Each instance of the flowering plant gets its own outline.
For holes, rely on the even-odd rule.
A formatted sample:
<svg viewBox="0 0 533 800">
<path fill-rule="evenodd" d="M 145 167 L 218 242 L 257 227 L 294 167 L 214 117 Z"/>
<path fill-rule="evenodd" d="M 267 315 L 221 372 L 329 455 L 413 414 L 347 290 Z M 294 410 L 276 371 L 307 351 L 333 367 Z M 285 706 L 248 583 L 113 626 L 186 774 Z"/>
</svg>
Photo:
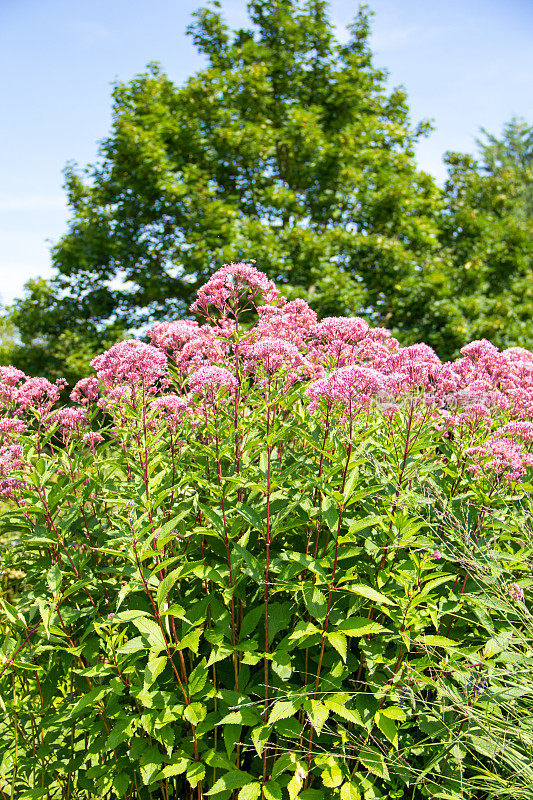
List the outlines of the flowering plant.
<svg viewBox="0 0 533 800">
<path fill-rule="evenodd" d="M 224 266 L 200 291 L 194 310 L 204 318 L 201 324 L 183 321 L 155 326 L 150 345 L 136 340 L 119 343 L 92 362 L 97 376 L 80 381 L 72 391 L 73 407 L 56 409 L 60 387 L 0 366 L 0 492 L 4 502 L 3 533 L 17 532 L 16 544 L 1 557 L 17 579 L 1 597 L 0 701 L 2 705 L 0 796 L 14 798 L 214 798 L 218 800 L 303 800 L 490 796 L 493 783 L 502 797 L 532 786 L 531 738 L 515 736 L 530 709 L 510 684 L 509 664 L 524 668 L 531 656 L 528 636 L 531 539 L 528 532 L 533 431 L 533 354 L 517 347 L 500 352 L 485 340 L 469 344 L 458 361 L 444 364 L 425 344 L 403 348 L 385 329 L 372 329 L 361 319 L 328 318 L 319 321 L 303 301 L 284 302 L 271 282 L 250 264 Z"/>
</svg>

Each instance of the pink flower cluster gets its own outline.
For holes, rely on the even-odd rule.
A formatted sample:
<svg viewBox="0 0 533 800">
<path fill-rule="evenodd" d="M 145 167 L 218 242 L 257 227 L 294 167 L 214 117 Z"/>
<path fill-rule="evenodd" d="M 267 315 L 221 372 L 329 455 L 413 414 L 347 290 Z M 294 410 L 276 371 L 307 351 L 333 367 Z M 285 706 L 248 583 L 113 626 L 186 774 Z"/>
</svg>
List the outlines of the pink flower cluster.
<svg viewBox="0 0 533 800">
<path fill-rule="evenodd" d="M 502 477 L 509 481 L 515 481 L 524 475 L 529 468 L 533 467 L 533 455 L 523 450 L 520 445 L 510 439 L 503 437 L 491 437 L 484 444 L 466 449 L 466 455 L 472 458 L 475 463 L 468 468 L 472 474 L 478 474 L 482 472 L 492 472 L 495 476 Z"/>
<path fill-rule="evenodd" d="M 257 308 L 260 298 L 267 304 L 271 304 L 278 298 L 279 293 L 274 284 L 266 275 L 249 264 L 243 263 L 231 263 L 216 271 L 198 291 L 196 300 L 190 307 L 191 312 L 200 314 L 207 318 L 211 318 L 211 307 L 217 311 L 222 317 L 237 317 L 245 308 Z"/>
<path fill-rule="evenodd" d="M 190 389 L 193 394 L 197 393 L 204 394 L 210 391 L 224 389 L 235 392 L 238 387 L 238 383 L 236 379 L 227 369 L 212 366 L 210 367 L 204 367 L 193 373 L 189 378 L 189 385 Z"/>
<path fill-rule="evenodd" d="M 114 345 L 105 353 L 93 359 L 91 365 L 96 370 L 98 379 L 108 388 L 125 383 L 133 385 L 137 384 L 147 387 L 151 387 L 166 374 L 167 366 L 167 358 L 158 348 L 134 339 L 121 342 Z"/>
<path fill-rule="evenodd" d="M 507 592 L 510 597 L 514 600 L 518 602 L 524 602 L 524 590 L 516 583 L 510 583 L 507 588 Z"/>
<path fill-rule="evenodd" d="M 80 380 L 76 383 L 70 395 L 70 399 L 75 403 L 84 406 L 88 406 L 92 403 L 98 401 L 99 391 L 99 382 L 97 377 L 88 377 Z"/>
</svg>

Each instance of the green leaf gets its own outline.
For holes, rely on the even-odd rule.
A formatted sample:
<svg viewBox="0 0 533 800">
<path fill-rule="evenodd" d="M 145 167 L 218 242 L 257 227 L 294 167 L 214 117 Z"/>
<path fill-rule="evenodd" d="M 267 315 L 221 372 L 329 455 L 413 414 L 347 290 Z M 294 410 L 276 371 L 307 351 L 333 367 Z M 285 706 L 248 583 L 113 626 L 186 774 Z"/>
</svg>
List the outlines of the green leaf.
<svg viewBox="0 0 533 800">
<path fill-rule="evenodd" d="M 322 790 L 311 788 L 304 790 L 300 792 L 299 796 L 299 800 L 326 800 L 324 792 Z"/>
<path fill-rule="evenodd" d="M 220 721 L 216 723 L 217 725 L 236 724 L 242 724 L 250 726 L 256 725 L 260 720 L 259 714 L 251 708 L 243 708 L 238 710 L 230 712 L 226 715 Z"/>
<path fill-rule="evenodd" d="M 395 723 L 391 718 L 380 711 L 378 711 L 375 716 L 375 723 L 380 730 L 391 743 L 395 749 L 398 749 L 398 731 Z"/>
<path fill-rule="evenodd" d="M 198 725 L 205 718 L 206 714 L 206 709 L 204 705 L 198 702 L 193 702 L 185 707 L 183 714 L 184 718 L 194 726 Z"/>
<path fill-rule="evenodd" d="M 327 639 L 330 643 L 340 655 L 344 663 L 346 663 L 347 655 L 347 640 L 346 636 L 342 633 L 338 631 L 332 631 L 326 633 Z"/>
<path fill-rule="evenodd" d="M 290 700 L 288 701 L 279 701 L 275 703 L 269 715 L 268 722 L 270 725 L 280 720 L 293 716 L 298 710 L 301 702 L 294 700 Z"/>
<path fill-rule="evenodd" d="M 342 783 L 343 777 L 342 771 L 337 763 L 333 763 L 327 765 L 321 774 L 321 778 L 324 785 L 328 788 L 334 788 L 338 786 Z"/>
<path fill-rule="evenodd" d="M 367 619 L 362 617 L 349 617 L 336 626 L 336 630 L 344 633 L 349 636 L 360 636 L 378 633 L 386 631 L 389 632 L 389 630 L 379 623 Z"/>
<path fill-rule="evenodd" d="M 310 699 L 309 704 L 307 707 L 306 712 L 312 726 L 320 737 L 324 725 L 328 718 L 330 711 L 321 701 Z"/>
<path fill-rule="evenodd" d="M 208 678 L 208 670 L 205 658 L 198 664 L 189 675 L 188 684 L 189 697 L 203 690 Z"/>
<path fill-rule="evenodd" d="M 88 706 L 95 708 L 97 707 L 97 703 L 103 696 L 109 692 L 109 688 L 105 686 L 99 686 L 94 688 L 80 698 L 71 711 L 69 715 L 70 719 L 75 716 Z"/>
<path fill-rule="evenodd" d="M 182 569 L 181 566 L 165 576 L 159 585 L 157 591 L 157 598 L 158 606 L 160 610 L 168 595 L 171 589 L 180 577 Z"/>
<path fill-rule="evenodd" d="M 247 773 L 240 770 L 232 770 L 217 780 L 213 787 L 207 792 L 204 794 L 207 796 L 221 792 L 225 790 L 232 790 L 243 787 L 254 781 L 253 777 Z"/>
<path fill-rule="evenodd" d="M 203 631 L 199 628 L 192 630 L 183 637 L 179 642 L 178 649 L 181 650 L 188 648 L 198 655 L 199 648 L 199 644 L 202 632 Z"/>
<path fill-rule="evenodd" d="M 282 800 L 282 789 L 280 785 L 274 780 L 269 780 L 264 786 L 264 792 L 265 800 Z"/>
<path fill-rule="evenodd" d="M 366 598 L 376 603 L 387 605 L 397 605 L 397 603 L 373 588 L 362 584 L 354 584 L 350 583 L 344 588 L 353 593 Z"/>
<path fill-rule="evenodd" d="M 186 777 L 188 781 L 193 788 L 196 787 L 199 782 L 202 781 L 205 776 L 205 766 L 199 762 L 191 762 L 187 769 L 186 773 Z"/>
<path fill-rule="evenodd" d="M 359 725 L 363 725 L 361 718 L 357 710 L 351 710 L 346 708 L 345 704 L 336 700 L 326 698 L 324 702 L 327 708 L 332 712 L 340 716 L 349 722 Z"/>
<path fill-rule="evenodd" d="M 373 515 L 369 515 L 363 519 L 358 520 L 350 525 L 348 532 L 349 535 L 352 535 L 360 531 L 372 526 L 377 525 L 381 522 L 382 516 Z"/>
<path fill-rule="evenodd" d="M 233 751 L 237 743 L 240 739 L 242 730 L 242 725 L 238 724 L 225 724 L 223 730 L 223 735 L 226 752 L 229 757 Z"/>
<path fill-rule="evenodd" d="M 426 635 L 417 639 L 419 643 L 431 646 L 440 646 L 445 648 L 452 647 L 457 647 L 461 646 L 461 642 L 455 641 L 443 636 L 433 635 Z"/>
<path fill-rule="evenodd" d="M 252 742 L 259 757 L 262 755 L 265 745 L 269 738 L 272 727 L 270 724 L 264 724 L 254 728 L 251 733 Z"/>
<path fill-rule="evenodd" d="M 261 793 L 261 783 L 255 782 L 247 785 L 241 789 L 238 795 L 238 800 L 257 800 Z"/>
<path fill-rule="evenodd" d="M 200 503 L 199 505 L 202 511 L 204 517 L 207 518 L 214 528 L 224 537 L 225 535 L 224 529 L 224 525 L 222 517 L 210 507 L 204 504 Z"/>
<path fill-rule="evenodd" d="M 144 674 L 144 683 L 146 687 L 150 687 L 164 670 L 167 662 L 167 657 L 165 656 L 158 657 L 149 659 Z"/>
<path fill-rule="evenodd" d="M 140 652 L 149 648 L 145 641 L 142 637 L 134 637 L 133 639 L 129 640 L 122 645 L 117 651 L 118 653 L 123 654 L 131 654 Z"/>
<path fill-rule="evenodd" d="M 137 627 L 141 634 L 147 636 L 151 649 L 155 651 L 166 649 L 165 640 L 162 632 L 157 622 L 152 619 L 144 617 L 140 617 L 132 620 L 133 624 Z"/>
<path fill-rule="evenodd" d="M 390 718 L 396 720 L 401 721 L 405 721 L 407 717 L 406 713 L 398 706 L 389 706 L 389 707 L 382 709 L 381 713 Z"/>
<path fill-rule="evenodd" d="M 291 676 L 293 671 L 291 663 L 291 654 L 285 651 L 277 649 L 272 655 L 272 669 L 280 678 L 284 682 L 288 680 Z"/>
<path fill-rule="evenodd" d="M 176 762 L 164 767 L 163 772 L 164 777 L 171 777 L 179 775 L 184 773 L 190 763 L 190 759 L 179 756 Z"/>
<path fill-rule="evenodd" d="M 259 621 L 264 615 L 264 606 L 260 605 L 250 611 L 245 615 L 240 629 L 239 636 L 240 641 L 247 639 L 255 629 Z"/>
<path fill-rule="evenodd" d="M 320 622 L 323 622 L 325 618 L 327 610 L 327 601 L 325 595 L 315 586 L 310 587 L 304 587 L 302 591 L 305 605 L 311 616 Z"/>
<path fill-rule="evenodd" d="M 243 503 L 238 503 L 235 507 L 235 509 L 252 527 L 261 532 L 263 531 L 264 527 L 263 521 L 258 513 L 253 509 L 249 506 Z"/>
<path fill-rule="evenodd" d="M 56 595 L 59 591 L 61 585 L 62 579 L 61 571 L 59 565 L 56 563 L 48 570 L 47 575 L 47 582 L 50 590 L 53 595 Z"/>
<path fill-rule="evenodd" d="M 361 752 L 359 758 L 362 764 L 373 774 L 388 781 L 390 778 L 388 770 L 382 753 L 374 747 L 366 747 L 364 751 Z"/>
<path fill-rule="evenodd" d="M 341 800 L 360 800 L 360 794 L 359 790 L 355 784 L 351 782 L 346 782 L 341 786 L 340 795 Z"/>
</svg>

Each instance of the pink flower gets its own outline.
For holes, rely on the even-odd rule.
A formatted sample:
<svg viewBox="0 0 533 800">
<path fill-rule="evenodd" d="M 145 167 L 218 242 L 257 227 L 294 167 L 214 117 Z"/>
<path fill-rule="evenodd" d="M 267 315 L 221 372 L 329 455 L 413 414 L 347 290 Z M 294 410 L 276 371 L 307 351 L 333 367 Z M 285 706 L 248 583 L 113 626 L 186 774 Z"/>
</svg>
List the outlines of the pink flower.
<svg viewBox="0 0 533 800">
<path fill-rule="evenodd" d="M 86 413 L 83 409 L 67 408 L 59 410 L 52 415 L 51 420 L 53 422 L 57 422 L 60 428 L 65 432 L 79 431 L 87 426 L 88 422 Z"/>
<path fill-rule="evenodd" d="M 91 445 L 93 448 L 95 445 L 104 441 L 104 437 L 100 433 L 91 431 L 92 432 L 85 433 L 82 438 L 82 442 Z"/>
<path fill-rule="evenodd" d="M 22 409 L 27 409 L 32 408 L 43 412 L 48 411 L 53 404 L 59 400 L 61 390 L 67 385 L 65 380 L 59 378 L 54 384 L 42 377 L 29 378 L 19 389 L 15 397 L 16 404 Z"/>
<path fill-rule="evenodd" d="M 510 597 L 514 600 L 518 602 L 524 602 L 524 592 L 522 588 L 516 583 L 510 583 L 507 588 L 507 592 Z"/>
<path fill-rule="evenodd" d="M 176 352 L 182 349 L 185 344 L 192 339 L 198 337 L 199 327 L 198 322 L 190 320 L 178 320 L 174 321 L 161 323 L 155 326 L 148 334 L 153 345 L 159 348 Z"/>
<path fill-rule="evenodd" d="M 523 451 L 520 445 L 509 439 L 502 437 L 495 437 L 490 439 L 482 445 L 466 449 L 465 454 L 473 459 L 475 463 L 469 470 L 474 474 L 479 473 L 481 469 L 490 471 L 508 481 L 518 480 L 533 464 L 533 455 Z"/>
<path fill-rule="evenodd" d="M 261 298 L 267 303 L 271 303 L 278 298 L 279 293 L 274 284 L 266 275 L 250 265 L 245 263 L 231 263 L 216 271 L 202 287 L 197 291 L 197 300 L 191 305 L 190 310 L 206 317 L 210 316 L 210 305 L 224 317 L 229 315 L 236 317 L 240 311 L 251 307 L 256 308 Z"/>
<path fill-rule="evenodd" d="M 0 419 L 0 433 L 23 433 L 27 426 L 22 419 L 16 418 L 7 417 L 7 418 Z"/>
<path fill-rule="evenodd" d="M 274 337 L 266 337 L 244 347 L 246 359 L 245 370 L 257 372 L 262 370 L 270 376 L 282 370 L 291 374 L 291 382 L 302 378 L 308 370 L 312 370 L 312 366 L 300 352 L 297 346 L 285 340 Z"/>
<path fill-rule="evenodd" d="M 317 315 L 304 300 L 298 299 L 289 302 L 282 306 L 264 305 L 257 308 L 259 320 L 256 326 L 252 331 L 254 338 L 273 338 L 284 339 L 299 347 L 306 345 L 315 330 L 317 322 Z"/>
<path fill-rule="evenodd" d="M 238 383 L 236 379 L 228 370 L 214 366 L 209 367 L 203 367 L 189 377 L 189 386 L 192 393 L 201 393 L 207 390 L 220 389 L 224 388 L 234 392 L 238 387 Z"/>
<path fill-rule="evenodd" d="M 431 557 L 433 560 L 437 560 L 441 559 L 442 556 L 440 550 L 438 549 L 436 549 L 432 552 Z"/>
<path fill-rule="evenodd" d="M 151 345 L 146 344 L 138 340 L 133 339 L 117 343 L 103 354 L 98 356 L 92 360 L 91 365 L 96 369 L 98 378 L 109 388 L 122 383 L 141 384 L 145 387 L 153 386 L 166 372 L 167 358 L 161 351 Z"/>
<path fill-rule="evenodd" d="M 88 377 L 80 380 L 76 383 L 70 395 L 72 402 L 85 406 L 88 406 L 91 402 L 95 402 L 98 398 L 99 390 L 99 380 L 95 377 Z"/>
</svg>

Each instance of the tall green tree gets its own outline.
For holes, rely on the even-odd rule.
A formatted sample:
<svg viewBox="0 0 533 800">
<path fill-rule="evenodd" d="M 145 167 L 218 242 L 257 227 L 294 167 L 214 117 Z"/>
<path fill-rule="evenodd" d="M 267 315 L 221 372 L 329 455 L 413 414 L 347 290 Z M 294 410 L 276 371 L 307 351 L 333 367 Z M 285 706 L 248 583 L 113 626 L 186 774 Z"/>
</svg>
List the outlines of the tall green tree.
<svg viewBox="0 0 533 800">
<path fill-rule="evenodd" d="M 444 186 L 438 239 L 441 263 L 434 262 L 422 281 L 413 276 L 401 286 L 396 299 L 403 321 L 401 337 L 409 341 L 426 341 L 434 347 L 442 358 L 452 358 L 464 344 L 475 339 L 486 338 L 502 348 L 516 344 L 533 350 L 533 220 L 523 213 L 523 180 L 515 169 L 489 171 L 472 156 L 459 153 L 446 153 L 445 160 L 448 170 L 448 178 Z"/>
<path fill-rule="evenodd" d="M 523 204 L 521 210 L 526 217 L 533 218 L 533 125 L 528 124 L 526 120 L 514 116 L 504 127 L 500 138 L 482 128 L 482 137 L 477 140 L 484 170 L 491 175 L 501 175 L 505 172 L 514 174 L 516 179 L 523 187 L 521 199 Z"/>
<path fill-rule="evenodd" d="M 324 0 L 252 0 L 249 4 L 250 28 L 231 32 L 224 23 L 218 2 L 197 12 L 189 32 L 206 61 L 206 68 L 178 88 L 154 65 L 130 82 L 115 86 L 112 133 L 102 144 L 99 164 L 80 172 L 72 165 L 66 171 L 66 185 L 72 214 L 68 232 L 53 250 L 61 291 L 74 301 L 79 323 L 106 326 L 111 319 L 131 329 L 157 318 L 185 314 L 197 286 L 225 261 L 256 259 L 258 267 L 284 286 L 287 295 L 304 297 L 325 314 L 364 313 L 376 320 L 396 324 L 395 288 L 436 255 L 437 237 L 435 215 L 439 194 L 432 178 L 416 169 L 414 147 L 427 126 L 412 127 L 404 90 L 385 91 L 385 73 L 374 66 L 369 41 L 369 13 L 361 8 L 345 45 L 336 41 Z"/>
</svg>

